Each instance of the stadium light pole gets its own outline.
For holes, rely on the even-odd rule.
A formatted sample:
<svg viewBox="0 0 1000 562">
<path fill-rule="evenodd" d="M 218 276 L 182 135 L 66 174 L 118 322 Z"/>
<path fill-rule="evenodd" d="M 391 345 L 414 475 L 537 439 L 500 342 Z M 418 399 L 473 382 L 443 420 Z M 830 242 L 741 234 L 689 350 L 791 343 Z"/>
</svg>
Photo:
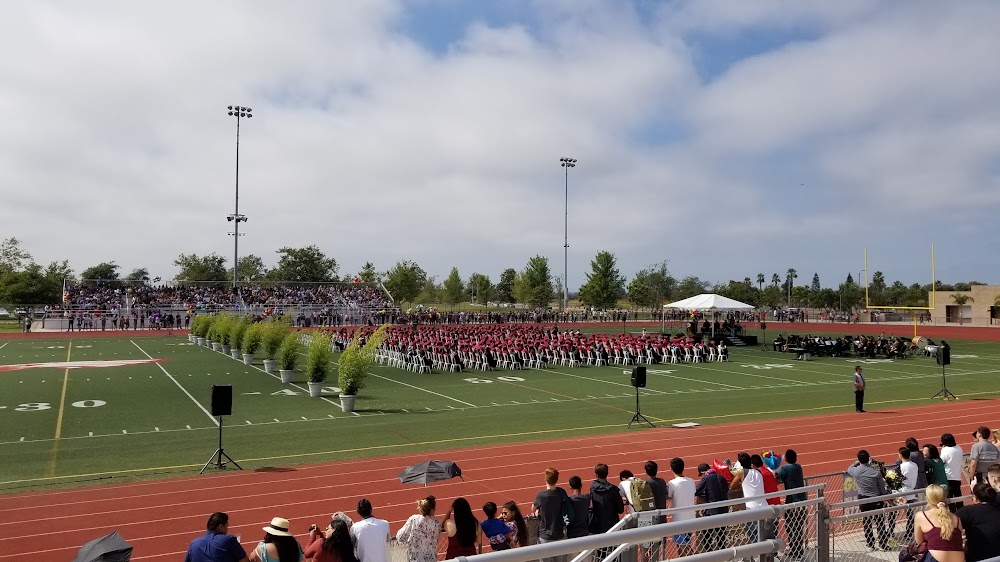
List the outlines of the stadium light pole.
<svg viewBox="0 0 1000 562">
<path fill-rule="evenodd" d="M 564 169 L 565 173 L 565 202 L 564 225 L 564 265 L 563 288 L 563 313 L 565 314 L 568 309 L 568 250 L 569 246 L 568 241 L 568 175 L 569 169 L 576 166 L 577 159 L 566 157 L 560 158 L 561 165 Z"/>
<path fill-rule="evenodd" d="M 240 234 L 239 231 L 239 223 L 247 221 L 247 216 L 239 214 L 239 145 L 240 123 L 242 117 L 252 118 L 252 108 L 235 105 L 227 106 L 228 115 L 236 117 L 236 163 L 235 186 L 235 204 L 234 213 L 226 217 L 228 222 L 234 222 L 234 232 L 229 233 L 234 239 L 234 257 L 233 288 L 236 289 L 238 285 L 238 242 Z"/>
</svg>

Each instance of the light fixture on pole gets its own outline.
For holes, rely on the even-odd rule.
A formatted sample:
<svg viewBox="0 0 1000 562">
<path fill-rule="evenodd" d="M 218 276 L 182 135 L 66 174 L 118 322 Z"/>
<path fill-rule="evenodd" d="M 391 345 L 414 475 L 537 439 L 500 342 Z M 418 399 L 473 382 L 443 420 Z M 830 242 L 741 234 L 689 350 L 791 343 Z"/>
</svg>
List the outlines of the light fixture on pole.
<svg viewBox="0 0 1000 562">
<path fill-rule="evenodd" d="M 239 231 L 239 223 L 247 221 L 247 216 L 239 214 L 239 146 L 240 124 L 241 118 L 252 118 L 252 108 L 234 105 L 227 106 L 228 115 L 236 117 L 236 172 L 235 195 L 235 206 L 234 213 L 226 217 L 227 221 L 235 223 L 234 228 L 234 232 L 229 233 L 234 239 L 233 284 L 234 291 L 238 283 L 238 240 L 241 235 Z"/>
<path fill-rule="evenodd" d="M 565 171 L 565 204 L 564 227 L 564 265 L 563 288 L 563 313 L 565 314 L 568 309 L 568 250 L 569 246 L 568 241 L 568 173 L 569 169 L 576 166 L 577 159 L 566 157 L 560 158 L 561 165 Z"/>
</svg>

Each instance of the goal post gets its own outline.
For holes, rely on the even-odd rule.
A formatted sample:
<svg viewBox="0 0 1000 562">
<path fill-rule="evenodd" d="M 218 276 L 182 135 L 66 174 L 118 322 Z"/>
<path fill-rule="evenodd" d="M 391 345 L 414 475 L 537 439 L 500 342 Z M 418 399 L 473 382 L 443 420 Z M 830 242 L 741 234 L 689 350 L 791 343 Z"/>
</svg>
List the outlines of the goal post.
<svg viewBox="0 0 1000 562">
<path fill-rule="evenodd" d="M 936 310 L 936 282 L 935 259 L 935 249 L 933 244 L 930 245 L 930 270 L 931 276 L 930 293 L 928 299 L 928 306 L 905 306 L 886 304 L 872 303 L 870 293 L 870 271 L 868 249 L 864 249 L 865 297 L 865 305 L 867 310 L 893 310 L 910 311 L 913 319 L 914 329 L 914 337 L 918 337 L 918 317 L 916 313 L 917 311 L 930 313 Z"/>
</svg>

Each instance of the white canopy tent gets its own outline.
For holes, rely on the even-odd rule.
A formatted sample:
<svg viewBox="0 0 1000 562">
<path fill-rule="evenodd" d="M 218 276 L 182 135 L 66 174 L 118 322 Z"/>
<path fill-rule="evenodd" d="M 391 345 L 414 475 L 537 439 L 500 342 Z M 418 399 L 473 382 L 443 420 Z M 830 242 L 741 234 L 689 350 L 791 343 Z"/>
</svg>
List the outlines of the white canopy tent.
<svg viewBox="0 0 1000 562">
<path fill-rule="evenodd" d="M 713 293 L 701 294 L 668 304 L 662 306 L 665 308 L 692 310 L 754 310 L 753 306 Z"/>
<path fill-rule="evenodd" d="M 706 293 L 690 297 L 686 299 L 663 305 L 664 308 L 705 311 L 710 310 L 754 310 L 753 306 L 713 293 Z M 715 327 L 713 323 L 712 328 L 712 335 L 715 336 Z"/>
</svg>

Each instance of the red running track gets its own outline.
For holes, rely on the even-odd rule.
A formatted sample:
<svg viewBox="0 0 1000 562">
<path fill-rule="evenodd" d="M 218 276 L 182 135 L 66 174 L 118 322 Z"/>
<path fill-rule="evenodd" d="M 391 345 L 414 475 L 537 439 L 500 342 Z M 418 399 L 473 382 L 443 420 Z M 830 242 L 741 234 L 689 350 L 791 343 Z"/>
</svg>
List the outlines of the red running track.
<svg viewBox="0 0 1000 562">
<path fill-rule="evenodd" d="M 7 522 L 0 543 L 0 561 L 68 561 L 83 542 L 116 530 L 135 547 L 133 561 L 168 561 L 181 559 L 190 540 L 201 534 L 209 514 L 217 510 L 230 513 L 232 534 L 241 535 L 244 546 L 252 546 L 264 535 L 261 529 L 274 515 L 290 519 L 295 536 L 304 541 L 309 523 L 325 524 L 333 511 L 345 511 L 353 516 L 357 499 L 368 496 L 375 508 L 375 515 L 389 520 L 394 533 L 415 509 L 414 501 L 429 494 L 437 496 L 442 514 L 454 497 L 465 496 L 476 509 L 487 501 L 502 502 L 514 498 L 526 513 L 536 491 L 543 487 L 543 471 L 551 465 L 561 470 L 561 483 L 574 473 L 589 481 L 595 462 L 609 463 L 613 476 L 626 467 L 639 474 L 646 459 L 656 460 L 665 473 L 671 456 L 686 458 L 690 477 L 698 463 L 735 456 L 740 451 L 795 448 L 808 475 L 844 470 L 860 447 L 868 449 L 877 459 L 890 460 L 908 436 L 936 444 L 944 431 L 967 437 L 978 425 L 994 422 L 1000 399 L 938 403 L 858 414 L 854 412 L 706 426 L 691 429 L 663 428 L 637 430 L 629 433 L 478 447 L 433 453 L 434 458 L 457 461 L 466 477 L 425 487 L 401 485 L 395 477 L 405 466 L 431 458 L 425 453 L 292 467 L 284 471 L 219 473 L 166 480 L 36 493 L 0 496 L 0 520 Z M 966 451 L 972 445 L 959 437 Z M 845 389 L 845 402 L 853 397 Z"/>
</svg>

